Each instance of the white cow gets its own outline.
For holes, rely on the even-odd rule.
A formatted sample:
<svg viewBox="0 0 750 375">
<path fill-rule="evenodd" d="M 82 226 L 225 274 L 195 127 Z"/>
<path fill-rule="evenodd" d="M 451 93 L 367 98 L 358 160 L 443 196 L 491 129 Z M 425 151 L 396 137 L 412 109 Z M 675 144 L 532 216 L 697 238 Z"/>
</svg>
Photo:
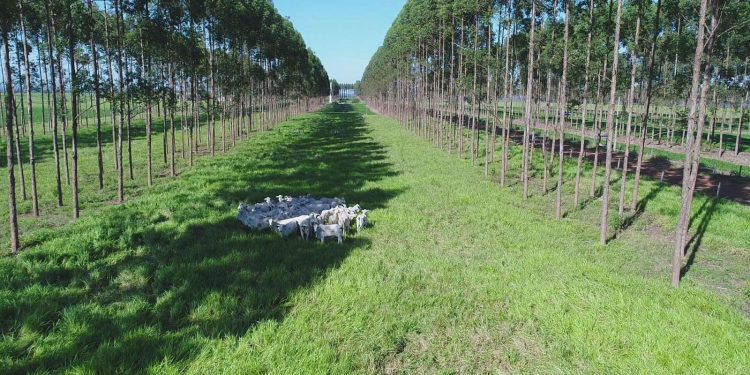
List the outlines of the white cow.
<svg viewBox="0 0 750 375">
<path fill-rule="evenodd" d="M 356 218 L 356 222 L 357 230 L 358 232 L 363 230 L 368 224 L 368 215 L 369 211 L 367 210 L 363 210 Z"/>
<path fill-rule="evenodd" d="M 343 230 L 341 226 L 337 224 L 332 224 L 330 225 L 316 225 L 314 228 L 316 238 L 320 240 L 323 244 L 326 237 L 336 237 L 339 244 L 343 244 Z"/>
<path fill-rule="evenodd" d="M 287 237 L 298 231 L 298 222 L 294 219 L 286 219 L 278 221 L 273 219 L 269 219 L 269 223 L 270 227 L 274 229 L 283 238 Z"/>
</svg>

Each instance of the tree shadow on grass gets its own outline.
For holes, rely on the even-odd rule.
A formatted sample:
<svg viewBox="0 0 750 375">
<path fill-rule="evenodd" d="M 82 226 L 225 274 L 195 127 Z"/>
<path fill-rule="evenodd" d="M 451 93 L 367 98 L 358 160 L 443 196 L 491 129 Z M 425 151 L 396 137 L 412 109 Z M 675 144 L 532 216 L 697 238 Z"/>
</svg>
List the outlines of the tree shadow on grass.
<svg viewBox="0 0 750 375">
<path fill-rule="evenodd" d="M 281 126 L 272 133 L 265 133 L 228 156 L 204 160 L 180 179 L 157 189 L 148 196 L 83 220 L 76 225 L 45 236 L 38 245 L 15 258 L 0 258 L 0 373 L 46 372 L 72 368 L 91 373 L 146 372 L 160 365 L 185 366 L 214 339 L 243 336 L 261 322 L 271 320 L 281 321 L 293 304 L 296 291 L 310 287 L 340 265 L 352 251 L 369 246 L 366 235 L 346 239 L 344 245 L 281 238 L 271 233 L 252 233 L 234 218 L 238 201 L 257 201 L 266 196 L 281 194 L 291 195 L 340 196 L 371 210 L 382 207 L 402 191 L 377 188 L 369 184 L 395 174 L 387 160 L 383 146 L 370 139 L 362 116 L 347 105 L 339 105 Z"/>
<path fill-rule="evenodd" d="M 701 246 L 704 235 L 720 200 L 716 199 L 707 198 L 696 213 L 691 217 L 689 227 L 693 224 L 694 221 L 701 217 L 701 220 L 696 229 L 696 233 L 688 242 L 685 247 L 685 252 L 690 251 L 690 254 L 685 264 L 681 269 L 680 279 L 686 276 L 694 263 Z"/>
<path fill-rule="evenodd" d="M 625 218 L 619 226 L 618 232 L 624 232 L 629 228 L 644 214 L 649 202 L 653 201 L 666 187 L 666 185 L 659 183 L 656 188 L 652 188 L 647 195 L 638 201 L 635 212 Z"/>
</svg>

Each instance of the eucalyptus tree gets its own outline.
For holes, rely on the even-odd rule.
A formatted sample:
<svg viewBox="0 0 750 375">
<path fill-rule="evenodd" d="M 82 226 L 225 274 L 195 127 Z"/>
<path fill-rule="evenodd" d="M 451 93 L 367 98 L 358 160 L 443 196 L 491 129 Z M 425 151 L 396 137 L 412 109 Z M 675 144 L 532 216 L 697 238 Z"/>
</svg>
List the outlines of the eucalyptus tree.
<svg viewBox="0 0 750 375">
<path fill-rule="evenodd" d="M 558 140 L 559 149 L 558 162 L 558 170 L 556 196 L 556 217 L 559 221 L 562 217 L 562 191 L 563 183 L 564 161 L 565 115 L 566 114 L 568 82 L 567 78 L 568 70 L 568 52 L 570 20 L 571 16 L 570 7 L 570 0 L 563 0 L 565 11 L 564 40 L 562 74 L 560 85 L 560 94 L 558 110 L 558 119 L 559 117 L 558 132 L 559 135 Z"/>
<path fill-rule="evenodd" d="M 13 78 L 10 59 L 10 47 L 11 39 L 10 34 L 14 31 L 15 19 L 18 11 L 17 4 L 13 1 L 4 1 L 0 6 L 0 33 L 2 37 L 4 62 L 3 60 L 5 83 L 5 106 L 6 138 L 6 164 L 8 179 L 9 222 L 10 232 L 10 247 L 11 253 L 15 255 L 18 251 L 20 247 L 18 224 L 16 196 L 15 170 L 12 147 L 12 139 L 14 120 L 16 116 L 13 82 Z"/>
<path fill-rule="evenodd" d="M 682 187 L 680 213 L 675 234 L 671 281 L 672 287 L 678 287 L 681 278 L 682 266 L 682 259 L 686 244 L 695 185 L 700 164 L 701 141 L 706 112 L 706 98 L 709 89 L 712 69 L 711 58 L 716 40 L 721 8 L 718 0 L 701 0 L 700 7 L 696 45 L 692 70 L 690 97 L 690 110 L 688 119 L 687 144 L 683 169 Z M 710 6 L 711 22 L 706 36 L 707 15 Z"/>
<path fill-rule="evenodd" d="M 530 144 L 530 134 L 533 121 L 534 122 L 532 110 L 533 84 L 534 48 L 534 34 L 536 23 L 536 0 L 531 0 L 531 22 L 528 47 L 527 80 L 525 93 L 526 97 L 524 111 L 524 124 L 525 126 L 523 134 L 523 160 L 522 169 L 523 195 L 524 199 L 528 199 L 529 183 L 529 176 L 530 162 L 529 149 L 534 146 Z"/>
<path fill-rule="evenodd" d="M 155 123 L 162 122 L 165 165 L 174 177 L 177 173 L 175 120 L 186 126 L 190 160 L 203 149 L 214 155 L 219 132 L 217 126 L 221 118 L 222 151 L 227 149 L 225 125 L 229 123 L 232 142 L 250 136 L 255 119 L 262 118 L 264 130 L 293 115 L 318 108 L 328 90 L 329 78 L 322 64 L 290 22 L 282 17 L 270 2 L 263 0 L 241 1 L 218 0 L 185 2 L 176 0 L 19 0 L 1 3 L 1 15 L 6 71 L 6 140 L 11 160 L 8 164 L 12 240 L 11 249 L 17 252 L 18 244 L 15 198 L 15 169 L 23 159 L 18 132 L 28 132 L 32 190 L 32 215 L 40 214 L 36 176 L 35 124 L 39 124 L 33 111 L 33 54 L 29 40 L 36 41 L 40 87 L 48 86 L 49 127 L 43 109 L 42 130 L 50 128 L 54 158 L 57 206 L 63 205 L 61 162 L 65 160 L 66 181 L 71 185 L 73 217 L 80 215 L 79 186 L 88 182 L 79 178 L 79 128 L 89 123 L 87 99 L 95 109 L 98 179 L 97 188 L 104 191 L 103 138 L 103 101 L 110 105 L 114 167 L 117 175 L 117 201 L 125 201 L 125 140 L 127 144 L 127 166 L 130 179 L 134 178 L 135 129 L 142 118 L 146 134 L 146 182 L 150 187 L 155 181 L 152 144 Z M 13 84 L 24 88 L 21 112 L 17 112 Z M 68 163 L 68 135 L 71 141 L 72 165 Z M 11 59 L 16 59 L 17 71 L 10 69 Z M 40 36 L 44 36 L 46 51 L 41 48 Z M 11 149 L 15 140 L 15 159 Z"/>
<path fill-rule="evenodd" d="M 606 147 L 605 172 L 603 186 L 601 215 L 599 243 L 605 246 L 607 242 L 608 228 L 609 199 L 612 167 L 612 155 L 613 151 L 615 110 L 617 89 L 617 81 L 619 60 L 618 53 L 620 46 L 620 37 L 622 10 L 622 0 L 617 0 L 617 8 L 615 22 L 614 46 L 611 77 L 610 82 L 610 95 L 606 125 L 607 142 Z"/>
<path fill-rule="evenodd" d="M 31 52 L 27 36 L 26 17 L 24 14 L 28 16 L 30 10 L 27 5 L 25 14 L 24 12 L 24 1 L 18 1 L 19 12 L 18 16 L 20 28 L 22 51 L 25 68 L 25 86 L 27 90 L 28 129 L 28 140 L 29 158 L 32 195 L 32 215 L 39 218 L 39 207 L 37 186 L 36 163 L 34 148 L 34 136 L 33 103 L 31 71 L 32 71 L 29 56 Z"/>
</svg>

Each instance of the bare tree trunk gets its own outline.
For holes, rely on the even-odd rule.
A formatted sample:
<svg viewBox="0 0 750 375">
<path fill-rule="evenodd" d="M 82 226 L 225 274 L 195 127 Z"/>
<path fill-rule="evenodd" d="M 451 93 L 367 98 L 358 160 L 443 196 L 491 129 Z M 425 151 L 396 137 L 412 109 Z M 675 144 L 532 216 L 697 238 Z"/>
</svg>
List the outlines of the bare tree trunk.
<svg viewBox="0 0 750 375">
<path fill-rule="evenodd" d="M 689 219 L 691 212 L 694 190 L 700 162 L 701 144 L 701 135 L 705 118 L 706 98 L 709 86 L 711 66 L 710 62 L 713 46 L 716 36 L 715 32 L 718 26 L 717 5 L 712 0 L 712 20 L 708 42 L 704 44 L 705 34 L 706 16 L 708 5 L 708 0 L 701 0 L 696 48 L 693 64 L 690 97 L 690 110 L 688 118 L 687 141 L 683 171 L 681 206 L 675 237 L 671 281 L 672 287 L 678 287 L 681 277 L 682 263 L 689 226 Z M 706 62 L 702 77 L 703 84 L 701 89 L 701 66 L 704 61 L 704 52 Z"/>
<path fill-rule="evenodd" d="M 105 30 L 105 47 L 108 69 L 108 75 L 110 90 L 110 118 L 112 129 L 112 138 L 114 166 L 115 170 L 119 172 L 121 159 L 119 156 L 117 129 L 117 120 L 116 116 L 118 107 L 117 104 L 118 99 L 115 96 L 114 69 L 113 70 L 112 56 L 109 44 L 109 31 L 107 11 L 107 2 L 102 3 L 104 7 L 103 14 Z"/>
<path fill-rule="evenodd" d="M 581 121 L 580 144 L 575 183 L 574 204 L 577 208 L 579 206 L 580 188 L 580 182 L 582 170 L 582 165 L 585 152 L 585 134 L 587 113 L 589 82 L 589 76 L 591 57 L 591 51 L 592 31 L 594 27 L 593 23 L 594 7 L 594 0 L 589 0 L 589 26 L 587 36 L 587 47 L 585 71 L 584 78 L 585 80 L 584 85 Z"/>
<path fill-rule="evenodd" d="M 15 108 L 9 45 L 9 32 L 4 28 L 2 28 L 2 35 L 5 60 L 4 65 L 6 80 L 6 107 L 5 105 L 6 113 L 6 157 L 8 180 L 9 218 L 10 234 L 10 248 L 11 254 L 16 255 L 20 246 L 17 215 L 16 198 L 15 174 L 12 146 L 13 122 L 15 114 Z"/>
<path fill-rule="evenodd" d="M 474 46 L 474 54 L 472 55 L 473 61 L 473 78 L 472 101 L 471 116 L 472 120 L 471 139 L 471 145 L 470 149 L 471 155 L 471 165 L 475 167 L 476 163 L 477 147 L 476 148 L 477 131 L 477 123 L 479 115 L 478 107 L 477 103 L 479 98 L 477 94 L 477 62 L 479 30 L 479 21 L 477 16 L 475 21 Z"/>
<path fill-rule="evenodd" d="M 58 111 L 57 96 L 55 64 L 54 60 L 53 47 L 55 44 L 55 35 L 54 18 L 51 12 L 51 0 L 47 0 L 45 4 L 47 23 L 47 30 L 50 71 L 50 77 L 52 97 L 52 110 L 53 114 L 52 118 L 53 126 L 52 130 L 53 142 L 53 150 L 55 161 L 57 206 L 60 207 L 63 205 L 62 192 L 62 186 L 60 164 L 60 157 L 58 141 Z"/>
<path fill-rule="evenodd" d="M 25 84 L 27 89 L 28 99 L 29 137 L 29 161 L 31 172 L 32 208 L 32 213 L 35 218 L 40 216 L 39 210 L 36 173 L 36 165 L 34 149 L 34 134 L 33 111 L 32 91 L 31 68 L 28 56 L 29 52 L 27 48 L 27 38 L 23 13 L 23 3 L 19 2 L 20 15 L 19 13 L 23 48 L 23 53 L 25 68 Z"/>
<path fill-rule="evenodd" d="M 530 162 L 529 157 L 529 147 L 534 147 L 529 145 L 529 136 L 531 129 L 533 118 L 532 107 L 533 85 L 534 42 L 534 36 L 536 20 L 536 0 L 532 0 L 531 18 L 532 18 L 530 34 L 529 35 L 529 53 L 527 73 L 527 79 L 525 111 L 525 126 L 523 136 L 523 164 L 522 168 L 523 190 L 524 199 L 528 199 L 529 166 Z"/>
<path fill-rule="evenodd" d="M 72 173 L 73 177 L 72 188 L 73 218 L 77 219 L 80 215 L 79 201 L 78 166 L 78 104 L 77 72 L 75 62 L 75 46 L 76 44 L 74 30 L 74 24 L 72 15 L 72 11 L 68 7 L 69 11 L 68 38 L 69 60 L 69 69 L 71 80 L 71 110 L 72 132 Z"/>
<path fill-rule="evenodd" d="M 153 183 L 153 175 L 152 171 L 153 167 L 152 158 L 152 113 L 150 92 L 148 91 L 146 99 L 146 133 L 147 155 L 147 183 L 148 187 L 152 187 Z M 141 50 L 141 79 L 146 83 L 146 87 L 150 87 L 146 81 L 148 78 L 147 74 L 146 61 L 144 51 L 143 32 L 142 28 L 139 28 L 139 38 Z M 145 4 L 145 13 L 148 14 L 148 3 Z"/>
<path fill-rule="evenodd" d="M 14 138 L 16 162 L 19 168 L 21 195 L 23 201 L 27 201 L 26 185 L 22 154 L 21 153 L 21 130 L 25 136 L 26 122 L 25 124 L 26 112 L 24 102 L 24 97 L 23 90 L 21 90 L 20 100 L 21 104 L 20 113 L 21 111 L 21 121 L 19 124 L 17 112 L 15 115 L 15 138 Z M 19 49 L 16 47 L 16 57 L 17 69 L 19 77 L 19 82 L 21 79 L 21 58 Z"/>
<path fill-rule="evenodd" d="M 93 26 L 90 30 L 90 47 L 92 58 L 93 70 L 94 90 L 95 100 L 96 122 L 97 120 L 96 129 L 97 154 L 99 188 L 101 191 L 104 187 L 103 173 L 104 175 L 103 166 L 102 144 L 101 135 L 101 113 L 100 90 L 100 81 L 98 59 L 94 33 L 94 29 Z M 93 0 L 88 0 L 89 16 L 93 20 Z"/>
<path fill-rule="evenodd" d="M 565 0 L 565 15 L 564 38 L 563 66 L 562 71 L 562 76 L 560 84 L 560 95 L 558 113 L 559 111 L 559 135 L 558 171 L 556 197 L 556 217 L 559 221 L 562 217 L 562 205 L 561 201 L 562 193 L 564 161 L 565 114 L 567 102 L 567 81 L 568 59 L 569 30 L 570 18 L 570 0 Z"/>
<path fill-rule="evenodd" d="M 620 41 L 620 32 L 622 8 L 622 0 L 618 0 L 615 31 L 615 35 L 613 55 L 612 71 L 610 87 L 610 97 L 606 129 L 607 139 L 605 169 L 605 173 L 602 198 L 602 208 L 600 230 L 600 245 L 606 245 L 607 241 L 608 215 L 610 186 L 613 141 L 613 130 L 615 111 L 617 73 L 619 64 L 618 53 Z"/>
<path fill-rule="evenodd" d="M 173 63 L 170 62 L 168 66 L 169 85 L 170 95 L 169 105 L 170 129 L 170 176 L 174 178 L 176 174 L 175 159 L 175 149 L 176 145 L 175 134 L 175 115 L 174 117 L 176 96 L 175 87 L 175 74 L 173 66 Z"/>
<path fill-rule="evenodd" d="M 646 138 L 648 131 L 648 127 L 649 115 L 652 98 L 652 92 L 654 76 L 655 56 L 656 45 L 659 33 L 659 28 L 661 5 L 661 0 L 657 0 L 656 14 L 654 21 L 651 47 L 648 64 L 648 72 L 646 96 L 646 101 L 641 128 L 640 144 L 636 167 L 633 190 L 630 209 L 633 211 L 637 210 L 639 184 L 644 154 Z"/>
<path fill-rule="evenodd" d="M 115 0 L 115 9 L 117 24 L 117 62 L 119 78 L 118 79 L 119 93 L 120 97 L 118 101 L 119 103 L 119 118 L 116 145 L 118 162 L 118 203 L 124 203 L 124 177 L 123 154 L 123 139 L 124 117 L 129 115 L 125 111 L 124 94 L 125 88 L 124 90 L 123 57 L 123 51 L 122 42 L 123 36 L 120 27 L 119 17 L 120 7 L 118 1 Z"/>
<path fill-rule="evenodd" d="M 750 91 L 747 91 L 741 105 L 740 116 L 738 122 L 738 132 L 735 144 L 735 155 L 739 155 L 741 151 L 740 147 L 742 142 L 742 137 L 743 123 L 745 110 L 748 100 L 748 96 L 750 95 Z"/>
<path fill-rule="evenodd" d="M 511 91 L 510 60 L 510 46 L 512 30 L 511 31 L 512 18 L 510 14 L 511 10 L 513 7 L 513 0 L 512 0 L 508 6 L 508 16 L 507 25 L 508 31 L 505 40 L 505 61 L 504 84 L 504 88 L 503 125 L 502 138 L 503 146 L 501 158 L 500 179 L 500 185 L 505 186 L 506 175 L 508 159 L 508 153 L 510 129 L 510 125 L 512 122 L 512 100 Z M 510 109 L 508 106 L 508 102 L 510 99 Z"/>
<path fill-rule="evenodd" d="M 623 223 L 624 217 L 625 194 L 626 190 L 628 167 L 631 139 L 630 140 L 633 114 L 633 110 L 636 80 L 636 67 L 638 59 L 638 43 L 640 32 L 640 14 L 636 20 L 636 25 L 635 40 L 633 50 L 631 54 L 631 75 L 630 90 L 628 98 L 627 119 L 625 139 L 625 146 L 622 170 L 620 194 L 619 196 L 618 215 L 621 224 Z"/>
</svg>

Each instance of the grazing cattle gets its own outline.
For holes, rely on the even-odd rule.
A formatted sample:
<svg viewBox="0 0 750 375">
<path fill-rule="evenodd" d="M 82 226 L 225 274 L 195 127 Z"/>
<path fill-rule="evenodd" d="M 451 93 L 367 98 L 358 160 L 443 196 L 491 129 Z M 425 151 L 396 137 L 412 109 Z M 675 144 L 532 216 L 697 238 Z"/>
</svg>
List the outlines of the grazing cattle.
<svg viewBox="0 0 750 375">
<path fill-rule="evenodd" d="M 343 230 L 341 226 L 337 224 L 332 224 L 330 225 L 316 225 L 314 228 L 316 238 L 320 240 L 322 244 L 326 238 L 331 237 L 336 237 L 339 244 L 343 244 Z"/>
<path fill-rule="evenodd" d="M 300 235 L 304 240 L 308 240 L 312 231 L 312 220 L 311 215 L 305 215 L 294 218 L 296 221 L 299 228 Z"/>
<path fill-rule="evenodd" d="M 337 237 L 341 243 L 344 232 L 349 232 L 355 221 L 358 229 L 367 225 L 366 216 L 366 210 L 362 210 L 360 206 L 346 207 L 345 200 L 338 198 L 326 198 L 316 199 L 309 196 L 293 197 L 279 195 L 274 198 L 266 197 L 263 202 L 255 204 L 239 203 L 237 219 L 252 230 L 260 231 L 271 228 L 285 238 L 298 232 L 303 239 L 309 239 L 311 235 L 327 237 Z M 364 212 L 364 223 L 360 217 Z"/>
<path fill-rule="evenodd" d="M 345 233 L 349 232 L 351 228 L 351 223 L 353 216 L 352 216 L 347 212 L 342 211 L 338 213 L 338 223 L 343 229 Z"/>
<path fill-rule="evenodd" d="M 262 231 L 269 228 L 269 224 L 267 220 L 263 217 L 255 214 L 256 213 L 245 211 L 247 210 L 241 210 L 237 218 L 246 226 L 253 230 Z"/>
<path fill-rule="evenodd" d="M 362 231 L 368 224 L 368 212 L 369 211 L 365 210 L 363 211 L 358 216 L 357 214 L 356 220 L 357 232 Z"/>
<path fill-rule="evenodd" d="M 297 232 L 298 230 L 298 225 L 296 219 L 287 219 L 278 221 L 272 220 L 274 219 L 269 219 L 269 224 L 283 239 Z"/>
</svg>

